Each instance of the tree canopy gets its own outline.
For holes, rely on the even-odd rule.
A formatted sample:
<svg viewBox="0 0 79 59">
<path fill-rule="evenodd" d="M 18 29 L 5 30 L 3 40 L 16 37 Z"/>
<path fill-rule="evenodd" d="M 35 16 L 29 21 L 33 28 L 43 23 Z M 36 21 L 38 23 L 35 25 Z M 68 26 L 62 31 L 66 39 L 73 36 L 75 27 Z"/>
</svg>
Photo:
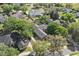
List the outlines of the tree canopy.
<svg viewBox="0 0 79 59">
<path fill-rule="evenodd" d="M 18 19 L 14 17 L 9 17 L 4 23 L 4 30 L 8 30 L 10 32 L 15 31 L 19 33 L 24 37 L 29 37 L 33 35 L 32 30 L 33 30 L 32 27 L 33 24 L 31 23 L 27 20 L 22 19 Z"/>
<path fill-rule="evenodd" d="M 64 27 L 59 25 L 56 23 L 51 22 L 50 24 L 49 22 L 47 29 L 47 33 L 53 35 L 59 35 L 66 36 L 68 34 L 68 30 Z"/>
<path fill-rule="evenodd" d="M 0 43 L 0 56 L 15 56 L 19 54 L 19 51 L 16 49 L 12 47 L 9 47 L 2 43 Z"/>
</svg>

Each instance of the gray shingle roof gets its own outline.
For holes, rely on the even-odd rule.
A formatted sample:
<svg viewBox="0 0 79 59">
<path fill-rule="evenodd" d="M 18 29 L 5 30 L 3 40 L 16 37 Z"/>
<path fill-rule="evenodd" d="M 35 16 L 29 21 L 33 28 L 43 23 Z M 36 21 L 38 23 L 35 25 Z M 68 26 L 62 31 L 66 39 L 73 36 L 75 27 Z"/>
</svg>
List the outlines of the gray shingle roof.
<svg viewBox="0 0 79 59">
<path fill-rule="evenodd" d="M 4 16 L 0 14 L 0 21 L 2 24 L 5 20 L 5 17 Z"/>
<path fill-rule="evenodd" d="M 11 37 L 11 34 L 6 34 L 8 35 L 4 35 L 0 36 L 0 43 L 4 43 L 6 45 L 11 46 L 15 45 L 13 46 L 16 47 L 20 50 L 24 49 L 27 45 L 29 42 L 29 40 L 26 41 L 22 39 L 18 38 L 18 39 Z M 16 41 L 13 40 L 17 39 L 16 40 Z M 19 36 L 14 36 L 17 37 Z M 20 41 L 17 41 L 18 40 Z"/>
<path fill-rule="evenodd" d="M 13 43 L 12 39 L 13 40 L 10 36 L 11 35 L 9 33 L 8 35 L 0 36 L 0 43 L 3 43 L 7 45 L 12 45 Z"/>
</svg>

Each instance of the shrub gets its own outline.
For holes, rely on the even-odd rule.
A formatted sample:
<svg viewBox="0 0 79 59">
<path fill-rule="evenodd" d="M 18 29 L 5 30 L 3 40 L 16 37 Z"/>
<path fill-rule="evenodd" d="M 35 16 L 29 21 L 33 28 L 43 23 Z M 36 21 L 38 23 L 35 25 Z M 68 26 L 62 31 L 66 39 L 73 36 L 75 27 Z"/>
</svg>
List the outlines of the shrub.
<svg viewBox="0 0 79 59">
<path fill-rule="evenodd" d="M 63 13 L 61 17 L 61 20 L 63 20 L 67 22 L 74 22 L 75 21 L 74 18 L 75 20 L 75 15 L 74 15 L 71 13 Z"/>
<path fill-rule="evenodd" d="M 2 27 L 5 25 L 1 24 L 0 25 L 0 32 L 1 34 L 4 28 Z"/>
<path fill-rule="evenodd" d="M 49 22 L 47 29 L 47 33 L 53 35 L 59 35 L 66 36 L 68 32 L 68 30 L 62 26 L 59 25 L 55 23 L 51 22 L 50 24 Z"/>
<path fill-rule="evenodd" d="M 15 31 L 19 33 L 24 37 L 28 37 L 27 38 L 33 35 L 32 32 L 33 28 L 32 30 L 32 26 L 33 24 L 28 21 L 27 21 L 23 19 L 18 19 L 14 17 L 9 17 L 4 23 L 4 29 L 10 32 Z"/>
<path fill-rule="evenodd" d="M 43 56 L 45 51 L 47 50 L 49 46 L 48 41 L 38 41 L 32 44 L 33 48 L 33 49 L 36 53 L 37 56 Z"/>
<path fill-rule="evenodd" d="M 62 4 L 58 3 L 54 5 L 57 7 L 64 7 Z"/>
<path fill-rule="evenodd" d="M 0 30 L 3 30 L 3 25 L 5 24 L 0 24 Z"/>
<path fill-rule="evenodd" d="M 77 43 L 79 44 L 79 22 L 75 22 L 71 24 L 70 24 L 68 28 L 69 34 L 73 35 L 72 36 L 72 39 Z"/>
<path fill-rule="evenodd" d="M 70 34 L 74 31 L 73 30 L 79 27 L 79 22 L 75 22 L 70 24 L 69 23 L 68 30 Z"/>
<path fill-rule="evenodd" d="M 35 20 L 39 22 L 36 23 L 41 24 L 48 24 L 47 16 L 39 16 L 38 19 Z"/>
<path fill-rule="evenodd" d="M 10 47 L 9 47 L 2 43 L 0 43 L 0 56 L 15 56 L 19 54 L 19 51 L 17 49 Z"/>
<path fill-rule="evenodd" d="M 20 10 L 21 6 L 20 6 L 16 4 L 12 5 L 15 7 L 13 9 L 17 11 Z"/>
<path fill-rule="evenodd" d="M 2 9 L 3 7 L 3 11 L 7 14 L 11 11 L 13 10 L 14 6 L 13 6 L 9 4 L 3 4 Z"/>
<path fill-rule="evenodd" d="M 26 52 L 31 51 L 32 51 L 32 48 L 31 47 L 27 47 L 25 50 Z"/>
<path fill-rule="evenodd" d="M 1 12 L 2 14 L 3 10 L 0 6 L 0 14 Z"/>
<path fill-rule="evenodd" d="M 23 5 L 23 7 L 22 5 L 20 9 L 21 9 L 25 14 L 28 9 L 27 5 Z"/>
<path fill-rule="evenodd" d="M 54 53 L 56 51 L 60 53 L 64 47 L 65 46 L 67 45 L 66 38 L 65 38 L 62 36 L 57 35 L 53 36 L 54 35 L 48 35 L 47 40 L 50 42 L 50 46 L 49 50 Z"/>
</svg>

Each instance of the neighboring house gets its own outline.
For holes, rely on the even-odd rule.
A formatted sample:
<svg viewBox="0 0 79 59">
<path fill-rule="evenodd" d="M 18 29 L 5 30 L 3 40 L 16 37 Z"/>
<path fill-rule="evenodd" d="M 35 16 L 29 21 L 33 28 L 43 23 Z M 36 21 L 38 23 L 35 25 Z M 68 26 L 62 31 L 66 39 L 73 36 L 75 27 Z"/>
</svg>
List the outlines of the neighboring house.
<svg viewBox="0 0 79 59">
<path fill-rule="evenodd" d="M 41 16 L 43 16 L 44 10 L 42 9 L 33 9 L 29 11 L 28 15 L 32 17 Z"/>
<path fill-rule="evenodd" d="M 0 43 L 3 43 L 9 46 L 12 46 L 18 48 L 20 50 L 24 50 L 22 49 L 26 48 L 29 42 L 29 40 L 26 40 L 22 39 L 15 31 L 15 33 L 4 35 L 0 36 Z"/>
<path fill-rule="evenodd" d="M 61 25 L 60 20 L 56 20 L 52 22 L 59 24 L 57 25 Z"/>
<path fill-rule="evenodd" d="M 52 19 L 47 19 L 48 22 L 52 22 L 54 20 Z"/>
<path fill-rule="evenodd" d="M 39 28 L 44 31 L 47 29 L 47 24 L 43 24 L 39 25 Z"/>
<path fill-rule="evenodd" d="M 0 36 L 0 43 L 3 43 L 9 46 L 13 45 L 13 40 L 10 36 L 10 34 L 6 35 Z"/>
<path fill-rule="evenodd" d="M 76 15 L 76 17 L 79 17 L 79 12 L 77 12 Z"/>
<path fill-rule="evenodd" d="M 41 39 L 45 38 L 47 35 L 43 30 L 42 31 L 36 23 L 33 27 L 34 29 L 35 34 Z"/>
<path fill-rule="evenodd" d="M 11 16 L 18 18 L 23 18 L 24 16 L 23 12 L 22 11 L 18 11 L 16 12 L 10 13 L 10 17 Z"/>
<path fill-rule="evenodd" d="M 27 47 L 27 46 L 29 42 L 29 40 L 27 39 L 22 38 L 22 37 L 19 33 L 15 32 L 14 31 L 11 35 L 11 37 L 13 40 L 15 47 L 16 47 L 20 50 L 22 50 Z"/>
<path fill-rule="evenodd" d="M 2 24 L 5 20 L 5 18 L 1 13 L 0 15 L 0 21 Z"/>
<path fill-rule="evenodd" d="M 68 13 L 72 11 L 72 9 L 68 8 L 64 8 L 63 11 Z"/>
</svg>

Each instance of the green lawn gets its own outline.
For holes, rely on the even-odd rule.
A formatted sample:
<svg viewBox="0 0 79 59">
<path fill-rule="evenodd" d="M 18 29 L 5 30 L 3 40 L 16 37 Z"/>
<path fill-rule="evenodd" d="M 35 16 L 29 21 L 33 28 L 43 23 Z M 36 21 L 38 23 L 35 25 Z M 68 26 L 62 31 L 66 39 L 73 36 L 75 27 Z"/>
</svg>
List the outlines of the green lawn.
<svg viewBox="0 0 79 59">
<path fill-rule="evenodd" d="M 74 52 L 69 55 L 71 56 L 79 56 L 79 52 Z"/>
</svg>

